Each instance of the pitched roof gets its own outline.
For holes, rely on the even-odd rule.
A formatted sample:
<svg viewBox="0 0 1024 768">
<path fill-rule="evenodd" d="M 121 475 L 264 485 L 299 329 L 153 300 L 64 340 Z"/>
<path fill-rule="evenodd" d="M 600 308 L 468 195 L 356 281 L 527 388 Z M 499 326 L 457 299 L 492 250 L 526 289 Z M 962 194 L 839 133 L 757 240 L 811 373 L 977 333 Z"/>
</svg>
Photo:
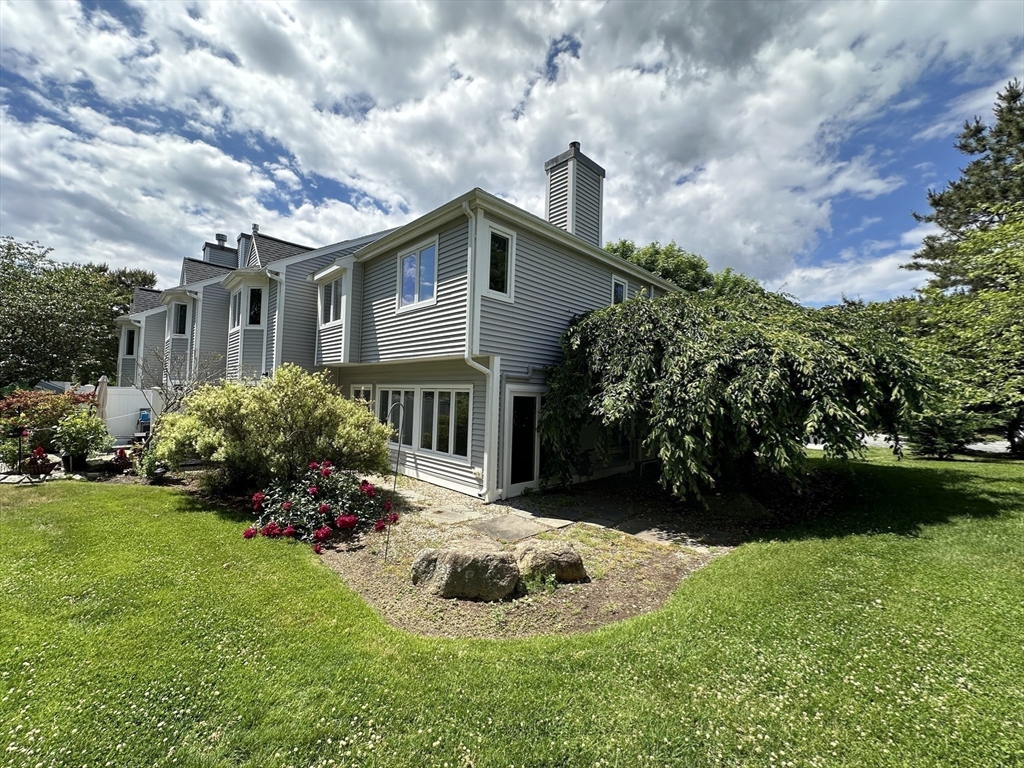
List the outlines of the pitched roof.
<svg viewBox="0 0 1024 768">
<path fill-rule="evenodd" d="M 160 307 L 161 303 L 160 299 L 162 291 L 155 289 L 136 287 L 133 290 L 133 298 L 129 314 L 133 314 L 146 311 Z"/>
<path fill-rule="evenodd" d="M 259 259 L 259 266 L 265 266 L 281 259 L 314 250 L 312 246 L 300 245 L 269 236 L 257 232 L 253 234 L 253 239 Z"/>
<path fill-rule="evenodd" d="M 234 269 L 233 267 L 229 267 L 188 257 L 184 257 L 182 267 L 182 284 L 187 285 L 215 277 L 220 277 Z"/>
</svg>

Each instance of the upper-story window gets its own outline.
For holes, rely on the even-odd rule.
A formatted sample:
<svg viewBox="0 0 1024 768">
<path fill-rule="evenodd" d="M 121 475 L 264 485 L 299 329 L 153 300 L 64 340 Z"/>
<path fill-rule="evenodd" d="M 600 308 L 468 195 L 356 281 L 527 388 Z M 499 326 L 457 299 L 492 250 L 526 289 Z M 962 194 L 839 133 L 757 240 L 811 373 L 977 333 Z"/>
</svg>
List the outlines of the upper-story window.
<svg viewBox="0 0 1024 768">
<path fill-rule="evenodd" d="M 622 279 L 617 277 L 613 277 L 612 284 L 612 305 L 623 303 L 626 299 L 627 288 L 626 287 L 626 282 Z"/>
<path fill-rule="evenodd" d="M 136 333 L 135 328 L 125 328 L 124 339 L 123 356 L 128 357 L 135 357 Z"/>
<path fill-rule="evenodd" d="M 242 292 L 238 291 L 232 295 L 231 301 L 230 318 L 230 328 L 236 328 L 240 325 Z"/>
<path fill-rule="evenodd" d="M 252 326 L 257 326 L 262 324 L 262 288 L 249 288 L 249 297 L 247 325 Z"/>
<path fill-rule="evenodd" d="M 187 305 L 183 303 L 174 303 L 172 306 L 172 334 L 176 336 L 182 336 L 186 335 L 187 329 Z"/>
<path fill-rule="evenodd" d="M 436 299 L 435 295 L 437 266 L 437 243 L 435 239 L 429 243 L 422 244 L 413 251 L 399 255 L 400 284 L 399 309 L 421 304 L 435 303 Z"/>
<path fill-rule="evenodd" d="M 342 304 L 343 278 L 339 278 L 329 283 L 325 284 L 321 288 L 321 325 L 327 325 L 342 320 Z"/>
<path fill-rule="evenodd" d="M 514 272 L 515 235 L 511 232 L 490 225 L 487 293 L 497 298 L 511 300 L 513 296 Z"/>
</svg>

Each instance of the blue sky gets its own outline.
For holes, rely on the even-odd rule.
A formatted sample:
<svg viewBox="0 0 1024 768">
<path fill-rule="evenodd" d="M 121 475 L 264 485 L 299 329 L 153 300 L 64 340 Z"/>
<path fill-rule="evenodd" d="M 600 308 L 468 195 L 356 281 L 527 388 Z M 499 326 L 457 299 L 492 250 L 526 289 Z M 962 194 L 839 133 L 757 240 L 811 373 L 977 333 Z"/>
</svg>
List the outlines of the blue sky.
<svg viewBox="0 0 1024 768">
<path fill-rule="evenodd" d="M 181 256 L 198 256 L 203 242 L 223 231 L 231 240 L 257 222 L 262 232 L 313 246 L 403 224 L 477 185 L 542 216 L 545 162 L 575 140 L 606 169 L 604 238 L 675 241 L 705 256 L 715 269 L 732 267 L 814 305 L 849 296 L 880 300 L 912 291 L 923 275 L 899 269 L 929 230 L 910 216 L 927 210 L 926 190 L 955 178 L 966 159 L 951 147 L 961 123 L 977 114 L 989 120 L 996 93 L 1012 77 L 1024 77 L 1024 3 L 1014 0 L 982 2 L 788 3 L 388 3 L 0 2 L 0 233 L 53 246 L 57 257 L 155 269 L 164 288 L 176 282 Z"/>
</svg>

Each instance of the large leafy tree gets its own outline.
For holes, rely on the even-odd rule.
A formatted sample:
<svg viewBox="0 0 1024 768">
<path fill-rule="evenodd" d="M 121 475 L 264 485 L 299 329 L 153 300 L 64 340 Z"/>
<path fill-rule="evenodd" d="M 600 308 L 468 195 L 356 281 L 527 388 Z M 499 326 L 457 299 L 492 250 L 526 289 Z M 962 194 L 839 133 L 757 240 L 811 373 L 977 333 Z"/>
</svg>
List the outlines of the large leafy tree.
<svg viewBox="0 0 1024 768">
<path fill-rule="evenodd" d="M 704 257 L 685 251 L 673 241 L 663 246 L 657 240 L 639 248 L 633 241 L 624 239 L 605 244 L 605 250 L 656 275 L 672 282 L 684 290 L 697 291 L 710 287 L 714 280 Z"/>
<path fill-rule="evenodd" d="M 979 117 L 965 123 L 955 145 L 959 151 L 973 158 L 962 171 L 959 179 L 949 182 L 944 189 L 927 193 L 931 213 L 914 214 L 917 220 L 936 224 L 941 232 L 925 238 L 922 247 L 904 268 L 933 272 L 929 285 L 939 289 L 959 288 L 976 289 L 988 286 L 988 277 L 984 271 L 969 273 L 957 246 L 969 233 L 990 228 L 1002 222 L 1006 212 L 999 205 L 1024 201 L 1024 92 L 1019 81 L 1013 79 L 997 96 L 994 108 L 994 121 L 990 126 Z"/>
<path fill-rule="evenodd" d="M 606 436 L 624 433 L 640 441 L 663 461 L 663 479 L 675 494 L 700 496 L 707 490 L 749 472 L 754 465 L 797 481 L 805 464 L 805 442 L 820 441 L 830 455 L 847 456 L 859 451 L 864 433 L 879 431 L 895 436 L 921 399 L 925 375 L 895 329 L 862 312 L 839 306 L 817 310 L 799 306 L 783 296 L 762 290 L 752 281 L 731 280 L 727 290 L 672 294 L 653 301 L 639 299 L 596 311 L 575 320 L 562 336 L 563 362 L 548 372 L 549 391 L 541 415 L 541 435 L 547 449 L 549 474 L 567 480 L 577 469 L 579 436 L 585 424 L 595 419 Z"/>
<path fill-rule="evenodd" d="M 40 380 L 94 381 L 103 374 L 111 375 L 115 373 L 118 343 L 114 318 L 126 311 L 134 279 L 152 287 L 156 277 L 149 271 L 123 269 L 112 271 L 105 265 L 60 264 L 50 259 L 51 249 L 42 247 L 35 241 L 26 243 L 5 236 L 0 241 L 0 356 L 0 388 L 15 383 L 31 385 Z"/>
</svg>

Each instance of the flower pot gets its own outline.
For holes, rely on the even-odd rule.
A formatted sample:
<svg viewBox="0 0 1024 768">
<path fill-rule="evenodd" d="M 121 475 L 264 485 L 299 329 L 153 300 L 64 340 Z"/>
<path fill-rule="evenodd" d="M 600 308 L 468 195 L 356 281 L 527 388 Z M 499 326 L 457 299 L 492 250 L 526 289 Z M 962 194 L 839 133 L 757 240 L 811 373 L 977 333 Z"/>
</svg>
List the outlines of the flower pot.
<svg viewBox="0 0 1024 768">
<path fill-rule="evenodd" d="M 23 467 L 23 474 L 34 477 L 43 477 L 47 476 L 58 466 L 58 462 L 42 462 L 44 463 L 25 464 Z"/>
<path fill-rule="evenodd" d="M 61 458 L 65 472 L 69 473 L 85 471 L 86 467 L 86 462 L 87 454 L 74 454 L 76 455 L 63 454 Z"/>
</svg>

